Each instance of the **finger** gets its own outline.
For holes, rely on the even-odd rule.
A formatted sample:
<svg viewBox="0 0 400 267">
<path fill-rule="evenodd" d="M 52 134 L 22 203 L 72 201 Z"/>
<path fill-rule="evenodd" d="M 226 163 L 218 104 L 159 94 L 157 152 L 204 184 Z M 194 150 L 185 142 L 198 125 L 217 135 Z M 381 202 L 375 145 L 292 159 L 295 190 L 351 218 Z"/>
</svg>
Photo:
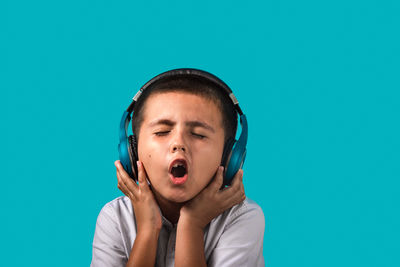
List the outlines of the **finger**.
<svg viewBox="0 0 400 267">
<path fill-rule="evenodd" d="M 139 161 L 137 161 L 138 172 L 139 190 L 143 190 L 141 191 L 146 192 L 150 191 L 149 186 L 147 182 L 147 175 L 144 169 L 143 163 Z"/>
<path fill-rule="evenodd" d="M 235 193 L 234 194 L 231 198 L 230 201 L 235 203 L 235 205 L 241 202 L 246 198 L 244 188 L 243 181 L 242 183 L 243 175 L 243 170 L 240 170 L 239 177 L 235 177 L 238 178 L 239 178 L 233 188 Z"/>
<path fill-rule="evenodd" d="M 214 179 L 212 183 L 212 188 L 213 186 L 214 191 L 218 191 L 221 187 L 223 183 L 223 176 L 224 168 L 223 166 L 219 166 L 215 175 Z"/>
<path fill-rule="evenodd" d="M 129 190 L 121 177 L 121 176 L 118 170 L 117 170 L 118 188 L 127 196 L 132 200 L 136 199 L 135 195 Z"/>
<path fill-rule="evenodd" d="M 243 174 L 243 170 L 241 169 L 239 169 L 235 175 L 231 184 L 231 188 L 232 187 L 236 189 L 239 189 L 240 188 L 240 184 L 242 183 Z"/>
<path fill-rule="evenodd" d="M 121 176 L 124 182 L 128 187 L 132 187 L 132 189 L 133 191 L 133 188 L 137 188 L 137 186 L 136 184 L 130 176 L 125 170 L 120 161 L 116 161 L 115 164 L 115 165 Z"/>
<path fill-rule="evenodd" d="M 117 169 L 120 173 L 120 174 L 124 176 L 124 178 L 126 177 L 132 179 L 130 175 L 127 173 L 122 164 L 119 160 L 115 161 L 114 163 Z"/>
<path fill-rule="evenodd" d="M 243 183 L 241 185 L 241 193 L 242 193 L 240 197 L 241 201 L 244 201 L 246 198 L 246 196 Z"/>
<path fill-rule="evenodd" d="M 221 193 L 221 195 L 224 199 L 229 200 L 233 197 L 234 197 L 239 190 L 240 193 L 242 181 L 243 171 L 242 169 L 239 169 L 235 175 L 231 184 L 228 188 L 224 189 Z"/>
<path fill-rule="evenodd" d="M 126 178 L 126 176 L 122 175 L 120 171 L 118 169 L 117 171 L 119 176 L 121 180 L 121 184 L 125 186 L 126 190 L 127 190 L 133 194 L 136 198 L 137 193 L 139 189 L 138 190 L 138 185 L 131 180 L 130 178 Z"/>
<path fill-rule="evenodd" d="M 235 194 L 229 201 L 229 206 L 231 207 L 240 203 L 244 201 L 246 197 L 247 196 L 243 193 L 239 193 L 239 192 Z"/>
<path fill-rule="evenodd" d="M 245 194 L 244 185 L 242 181 L 243 177 L 243 174 L 242 176 L 241 181 L 241 186 L 240 190 L 241 188 L 241 192 L 244 196 Z"/>
<path fill-rule="evenodd" d="M 121 180 L 128 189 L 136 196 L 138 190 L 138 186 L 137 185 L 132 179 L 129 175 L 124 169 L 120 161 L 116 161 L 115 164 L 115 165 L 120 176 Z"/>
<path fill-rule="evenodd" d="M 223 201 L 222 205 L 224 210 L 228 209 L 244 201 L 246 197 L 246 195 L 241 191 L 236 191 L 235 193 L 228 198 Z"/>
</svg>

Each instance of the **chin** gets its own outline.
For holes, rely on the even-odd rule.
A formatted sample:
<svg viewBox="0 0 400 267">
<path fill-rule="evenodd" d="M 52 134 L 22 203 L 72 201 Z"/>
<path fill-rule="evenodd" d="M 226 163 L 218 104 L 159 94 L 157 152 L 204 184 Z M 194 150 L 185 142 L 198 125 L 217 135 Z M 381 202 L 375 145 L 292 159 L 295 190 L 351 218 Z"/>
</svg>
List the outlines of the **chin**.
<svg viewBox="0 0 400 267">
<path fill-rule="evenodd" d="M 174 196 L 170 196 L 166 198 L 168 200 L 172 202 L 179 203 L 184 203 L 192 199 L 193 198 L 191 198 L 187 196 L 183 196 L 173 195 Z"/>
<path fill-rule="evenodd" d="M 188 196 L 187 192 L 176 192 L 175 190 L 171 190 L 173 191 L 168 193 L 168 194 L 162 196 L 166 199 L 166 200 L 177 203 L 184 203 L 192 199 L 194 197 L 189 195 Z"/>
</svg>

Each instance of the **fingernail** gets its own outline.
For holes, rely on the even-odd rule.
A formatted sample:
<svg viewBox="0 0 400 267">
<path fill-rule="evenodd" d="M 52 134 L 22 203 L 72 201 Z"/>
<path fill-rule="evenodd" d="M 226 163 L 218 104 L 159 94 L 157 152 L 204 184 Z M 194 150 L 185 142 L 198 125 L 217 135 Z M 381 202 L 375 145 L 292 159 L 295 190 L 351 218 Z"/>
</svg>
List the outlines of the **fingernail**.
<svg viewBox="0 0 400 267">
<path fill-rule="evenodd" d="M 114 162 L 114 164 L 118 169 L 118 160 Z"/>
<path fill-rule="evenodd" d="M 224 168 L 223 166 L 220 166 L 219 169 L 220 172 L 223 172 Z"/>
<path fill-rule="evenodd" d="M 140 164 L 141 165 L 139 160 L 138 162 L 137 160 L 137 167 L 140 168 Z"/>
</svg>

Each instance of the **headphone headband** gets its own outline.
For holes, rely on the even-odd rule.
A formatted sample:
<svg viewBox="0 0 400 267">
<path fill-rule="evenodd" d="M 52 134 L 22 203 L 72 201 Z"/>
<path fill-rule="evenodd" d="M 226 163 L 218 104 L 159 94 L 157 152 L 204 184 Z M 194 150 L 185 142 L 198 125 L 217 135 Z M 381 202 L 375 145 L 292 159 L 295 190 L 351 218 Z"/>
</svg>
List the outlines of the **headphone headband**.
<svg viewBox="0 0 400 267">
<path fill-rule="evenodd" d="M 160 83 L 170 78 L 183 77 L 196 77 L 204 81 L 214 84 L 227 95 L 228 95 L 239 115 L 242 130 L 239 138 L 237 141 L 233 138 L 225 144 L 222 159 L 222 163 L 225 167 L 224 185 L 229 185 L 235 174 L 242 166 L 244 162 L 246 154 L 246 148 L 248 132 L 247 120 L 245 115 L 240 108 L 238 101 L 231 90 L 226 83 L 211 73 L 202 70 L 191 68 L 181 68 L 167 71 L 156 76 L 143 85 L 133 98 L 131 103 L 126 111 L 124 111 L 120 124 L 120 132 L 119 136 L 120 142 L 118 147 L 121 163 L 130 176 L 136 179 L 137 168 L 136 165 L 136 161 L 138 157 L 136 149 L 136 139 L 135 135 L 128 136 L 128 126 L 131 119 L 130 115 L 133 111 L 136 103 L 140 97 L 145 91 L 150 90 Z"/>
<path fill-rule="evenodd" d="M 143 85 L 133 98 L 131 103 L 127 110 L 128 114 L 132 112 L 135 104 L 144 91 L 151 90 L 153 87 L 169 78 L 184 77 L 197 77 L 205 81 L 212 83 L 225 92 L 229 96 L 235 107 L 239 115 L 242 115 L 243 113 L 241 109 L 238 104 L 239 104 L 238 100 L 237 100 L 232 91 L 227 84 L 217 77 L 209 72 L 198 69 L 190 68 L 178 68 L 180 69 L 175 69 L 164 72 L 156 76 Z"/>
</svg>

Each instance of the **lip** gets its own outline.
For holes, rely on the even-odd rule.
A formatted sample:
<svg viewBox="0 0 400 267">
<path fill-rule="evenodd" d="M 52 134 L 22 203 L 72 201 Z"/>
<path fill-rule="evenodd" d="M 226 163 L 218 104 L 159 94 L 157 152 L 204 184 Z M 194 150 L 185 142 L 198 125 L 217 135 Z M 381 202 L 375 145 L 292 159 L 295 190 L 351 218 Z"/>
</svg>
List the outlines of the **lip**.
<svg viewBox="0 0 400 267">
<path fill-rule="evenodd" d="M 187 172 L 183 177 L 178 177 L 180 178 L 175 177 L 171 174 L 169 174 L 170 178 L 171 181 L 176 185 L 180 185 L 185 183 L 188 177 L 188 176 Z"/>
</svg>

